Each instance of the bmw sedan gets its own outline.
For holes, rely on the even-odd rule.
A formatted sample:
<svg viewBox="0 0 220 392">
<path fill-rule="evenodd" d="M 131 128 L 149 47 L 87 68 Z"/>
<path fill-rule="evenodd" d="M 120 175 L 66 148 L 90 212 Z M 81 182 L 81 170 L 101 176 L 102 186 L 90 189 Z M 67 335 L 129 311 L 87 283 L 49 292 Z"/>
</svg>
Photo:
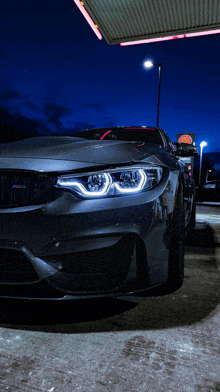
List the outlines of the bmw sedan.
<svg viewBox="0 0 220 392">
<path fill-rule="evenodd" d="M 194 156 L 199 153 L 195 146 L 184 144 L 172 143 L 166 133 L 161 128 L 129 126 L 86 130 L 67 136 L 36 137 L 0 145 L 0 205 L 1 209 L 0 252 L 0 296 L 8 298 L 49 299 L 73 299 L 127 295 L 141 292 L 154 288 L 166 293 L 175 291 L 183 284 L 184 272 L 184 238 L 187 230 L 195 225 L 195 185 L 180 157 Z"/>
</svg>

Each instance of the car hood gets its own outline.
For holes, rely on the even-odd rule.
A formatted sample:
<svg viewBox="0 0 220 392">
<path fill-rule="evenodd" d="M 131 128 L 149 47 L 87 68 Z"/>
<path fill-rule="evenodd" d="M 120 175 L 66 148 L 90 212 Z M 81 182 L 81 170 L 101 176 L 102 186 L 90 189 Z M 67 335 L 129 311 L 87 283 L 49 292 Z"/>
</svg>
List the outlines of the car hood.
<svg viewBox="0 0 220 392">
<path fill-rule="evenodd" d="M 151 163 L 158 164 L 158 157 L 156 158 L 154 154 L 161 155 L 161 164 L 166 164 L 163 161 L 163 154 L 166 150 L 164 147 L 154 144 L 140 142 L 101 140 L 90 140 L 73 137 L 37 137 L 15 142 L 0 144 L 0 168 L 10 168 L 25 169 L 41 171 L 49 171 L 72 170 L 80 168 L 102 165 L 122 164 L 124 163 L 144 161 Z"/>
</svg>

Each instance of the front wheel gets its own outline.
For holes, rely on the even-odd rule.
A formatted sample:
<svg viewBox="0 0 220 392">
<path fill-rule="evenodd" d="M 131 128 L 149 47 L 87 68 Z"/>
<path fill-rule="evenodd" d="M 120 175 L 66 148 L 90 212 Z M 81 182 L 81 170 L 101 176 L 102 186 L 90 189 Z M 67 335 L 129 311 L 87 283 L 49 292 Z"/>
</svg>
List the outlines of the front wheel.
<svg viewBox="0 0 220 392">
<path fill-rule="evenodd" d="M 194 200 L 191 214 L 189 226 L 190 230 L 192 228 L 195 228 L 196 220 L 196 207 L 195 200 Z"/>
<path fill-rule="evenodd" d="M 185 238 L 185 216 L 184 207 L 183 184 L 180 182 L 179 186 L 175 208 L 173 212 L 173 218 L 171 222 L 170 234 L 169 249 L 168 274 L 168 279 L 166 283 L 161 287 L 163 294 L 168 294 L 176 291 L 182 286 L 184 278 L 184 262 L 185 244 L 184 246 Z"/>
</svg>

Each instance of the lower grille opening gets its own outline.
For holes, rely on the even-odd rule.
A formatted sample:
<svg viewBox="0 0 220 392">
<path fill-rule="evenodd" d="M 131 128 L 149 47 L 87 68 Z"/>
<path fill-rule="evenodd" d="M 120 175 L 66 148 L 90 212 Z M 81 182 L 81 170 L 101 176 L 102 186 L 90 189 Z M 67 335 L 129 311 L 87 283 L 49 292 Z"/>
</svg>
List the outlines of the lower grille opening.
<svg viewBox="0 0 220 392">
<path fill-rule="evenodd" d="M 126 278 L 133 255 L 135 244 L 135 240 L 134 236 L 125 235 L 116 245 L 96 250 L 47 256 L 43 258 L 48 264 L 59 263 L 61 268 L 60 268 L 58 273 L 50 277 L 50 282 L 56 286 L 57 288 L 66 290 L 70 292 L 79 291 L 94 291 L 115 289 L 121 285 Z"/>
<path fill-rule="evenodd" d="M 23 252 L 15 250 L 0 248 L 0 283 L 29 283 L 38 281 L 39 279 L 38 275 L 35 270 L 31 263 L 23 253 Z"/>
<path fill-rule="evenodd" d="M 62 292 L 54 288 L 49 284 L 45 281 L 41 281 L 36 283 L 31 284 L 9 285 L 4 285 L 4 284 L 0 286 L 0 296 L 2 297 L 13 298 L 22 298 L 26 299 L 30 298 L 35 299 L 56 299 L 63 298 L 65 294 Z"/>
</svg>

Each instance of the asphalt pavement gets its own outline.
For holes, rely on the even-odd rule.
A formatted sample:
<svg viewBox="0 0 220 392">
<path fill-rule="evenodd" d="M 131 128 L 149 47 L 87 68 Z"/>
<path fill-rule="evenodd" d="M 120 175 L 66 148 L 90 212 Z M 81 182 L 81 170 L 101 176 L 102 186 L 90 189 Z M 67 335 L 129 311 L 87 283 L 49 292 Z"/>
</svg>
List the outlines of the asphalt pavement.
<svg viewBox="0 0 220 392">
<path fill-rule="evenodd" d="M 45 391 L 52 392 L 174 392 L 213 392 L 220 391 L 220 262 L 219 254 L 220 236 L 220 208 L 213 206 L 197 206 L 197 226 L 189 234 L 186 240 L 185 277 L 183 286 L 175 293 L 163 296 L 145 297 L 127 297 L 94 301 L 34 303 L 21 301 L 1 301 L 0 340 L 0 391 L 19 392 Z"/>
</svg>

